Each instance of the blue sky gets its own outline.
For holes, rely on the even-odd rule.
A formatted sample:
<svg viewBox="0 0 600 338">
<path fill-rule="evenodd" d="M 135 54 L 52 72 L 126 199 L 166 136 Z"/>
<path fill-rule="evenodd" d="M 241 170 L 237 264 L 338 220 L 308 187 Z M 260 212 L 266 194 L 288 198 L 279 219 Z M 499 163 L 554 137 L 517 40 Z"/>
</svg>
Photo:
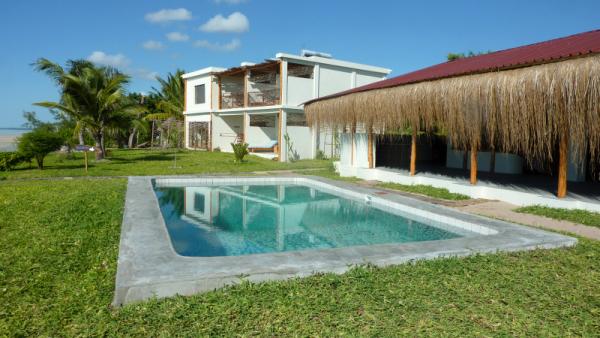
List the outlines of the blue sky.
<svg viewBox="0 0 600 338">
<path fill-rule="evenodd" d="M 34 72 L 31 63 L 41 56 L 63 64 L 68 59 L 87 58 L 118 66 L 133 77 L 129 90 L 147 92 L 157 83 L 151 78 L 180 68 L 190 71 L 212 65 L 226 67 L 238 65 L 242 61 L 260 61 L 280 51 L 297 53 L 303 48 L 331 53 L 336 58 L 391 68 L 396 75 L 444 61 L 448 52 L 484 51 L 502 49 L 600 28 L 600 1 L 390 1 L 315 0 L 293 1 L 257 0 L 128 1 L 12 1 L 3 3 L 0 12 L 0 75 L 0 127 L 21 126 L 23 111 L 36 110 L 41 118 L 49 119 L 50 115 L 44 109 L 33 106 L 33 102 L 58 99 L 57 89 L 45 75 Z"/>
</svg>

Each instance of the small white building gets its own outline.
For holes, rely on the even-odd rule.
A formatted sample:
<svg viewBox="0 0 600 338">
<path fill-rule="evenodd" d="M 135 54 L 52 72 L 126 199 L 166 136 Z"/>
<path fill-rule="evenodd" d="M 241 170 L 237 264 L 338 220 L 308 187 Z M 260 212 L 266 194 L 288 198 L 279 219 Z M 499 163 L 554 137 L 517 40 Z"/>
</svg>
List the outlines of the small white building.
<svg viewBox="0 0 600 338">
<path fill-rule="evenodd" d="M 229 69 L 210 67 L 187 73 L 182 76 L 185 81 L 185 145 L 189 149 L 232 151 L 231 143 L 240 142 L 247 142 L 251 152 L 264 157 L 286 161 L 292 156 L 296 159 L 307 159 L 314 158 L 319 150 L 329 157 L 335 155 L 336 146 L 339 142 L 334 131 L 307 126 L 303 106 L 304 102 L 378 81 L 383 79 L 392 71 L 388 69 L 333 59 L 329 54 L 304 51 L 301 56 L 278 52 L 274 58 L 258 64 L 244 62 L 240 66 Z"/>
</svg>

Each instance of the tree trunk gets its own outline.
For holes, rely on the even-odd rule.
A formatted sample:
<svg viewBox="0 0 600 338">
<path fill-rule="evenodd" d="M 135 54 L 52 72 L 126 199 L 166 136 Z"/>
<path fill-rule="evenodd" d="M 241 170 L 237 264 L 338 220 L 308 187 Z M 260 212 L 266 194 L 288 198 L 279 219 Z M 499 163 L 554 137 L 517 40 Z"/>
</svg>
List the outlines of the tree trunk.
<svg viewBox="0 0 600 338">
<path fill-rule="evenodd" d="M 135 135 L 137 131 L 137 128 L 133 128 L 133 129 L 129 136 L 128 143 L 128 147 L 129 149 L 133 148 L 134 140 Z"/>
<path fill-rule="evenodd" d="M 104 155 L 105 155 L 104 151 L 103 138 L 103 134 L 104 133 L 100 132 L 99 133 L 95 133 L 93 136 L 95 143 L 95 158 L 96 160 L 100 160 L 104 159 Z"/>
<path fill-rule="evenodd" d="M 152 121 L 151 133 L 150 138 L 150 148 L 152 149 L 154 145 L 154 135 L 155 127 L 155 123 L 156 122 Z"/>
<path fill-rule="evenodd" d="M 35 156 L 38 168 L 38 169 L 43 170 L 44 160 L 44 156 L 38 155 L 36 156 Z"/>
<path fill-rule="evenodd" d="M 84 145 L 84 132 L 83 128 L 80 128 L 79 132 L 78 133 L 79 145 Z"/>
</svg>

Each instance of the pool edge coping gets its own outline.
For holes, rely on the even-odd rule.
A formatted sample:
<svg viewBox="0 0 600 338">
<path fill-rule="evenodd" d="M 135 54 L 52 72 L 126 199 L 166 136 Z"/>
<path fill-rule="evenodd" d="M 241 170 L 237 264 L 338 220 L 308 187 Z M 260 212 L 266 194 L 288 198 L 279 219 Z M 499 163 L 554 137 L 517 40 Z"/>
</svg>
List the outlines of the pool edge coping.
<svg viewBox="0 0 600 338">
<path fill-rule="evenodd" d="M 113 305 L 118 306 L 155 297 L 166 297 L 178 294 L 187 295 L 208 291 L 244 280 L 257 282 L 307 276 L 321 272 L 343 273 L 353 266 L 367 263 L 382 266 L 406 263 L 414 260 L 464 256 L 501 251 L 515 251 L 573 246 L 578 242 L 576 238 L 508 222 L 489 218 L 391 193 L 380 195 L 375 193 L 385 190 L 307 175 L 276 176 L 277 181 L 300 179 L 319 183 L 360 194 L 366 194 L 397 204 L 407 204 L 433 210 L 439 214 L 473 222 L 484 222 L 484 226 L 501 230 L 498 234 L 446 240 L 313 250 L 239 256 L 211 257 L 188 257 L 178 255 L 173 249 L 152 185 L 152 180 L 159 179 L 187 181 L 197 179 L 256 180 L 273 178 L 273 176 L 245 175 L 232 176 L 129 176 L 119 246 L 119 252 Z M 140 239 L 145 240 L 147 245 L 140 245 Z"/>
</svg>

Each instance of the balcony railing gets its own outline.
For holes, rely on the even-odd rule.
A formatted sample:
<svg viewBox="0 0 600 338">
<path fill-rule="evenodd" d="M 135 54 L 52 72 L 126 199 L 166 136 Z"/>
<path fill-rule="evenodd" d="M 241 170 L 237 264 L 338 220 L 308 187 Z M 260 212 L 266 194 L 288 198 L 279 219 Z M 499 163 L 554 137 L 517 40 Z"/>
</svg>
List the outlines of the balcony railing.
<svg viewBox="0 0 600 338">
<path fill-rule="evenodd" d="M 263 106 L 278 105 L 280 102 L 280 88 L 274 88 L 272 89 L 264 90 L 256 92 L 250 92 L 248 95 L 248 106 L 253 107 Z"/>
<path fill-rule="evenodd" d="M 223 93 L 221 99 L 221 109 L 225 109 L 240 108 L 244 107 L 244 94 L 242 93 Z"/>
</svg>

